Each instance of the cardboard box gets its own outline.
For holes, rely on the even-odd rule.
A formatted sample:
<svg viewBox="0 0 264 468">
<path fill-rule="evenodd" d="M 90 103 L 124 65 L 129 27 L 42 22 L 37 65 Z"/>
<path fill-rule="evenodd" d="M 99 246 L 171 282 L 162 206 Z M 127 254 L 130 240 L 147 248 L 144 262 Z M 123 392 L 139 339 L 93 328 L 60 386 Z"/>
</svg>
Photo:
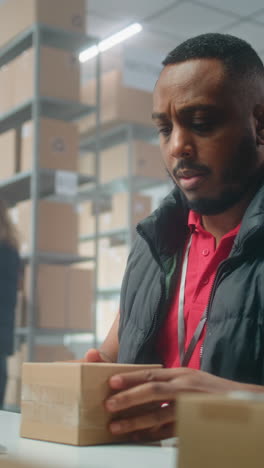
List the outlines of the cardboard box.
<svg viewBox="0 0 264 468">
<path fill-rule="evenodd" d="M 79 173 L 91 176 L 95 176 L 95 171 L 96 173 L 95 166 L 95 154 L 93 153 L 88 152 L 88 153 L 81 154 L 78 159 L 78 171 Z"/>
<path fill-rule="evenodd" d="M 90 331 L 93 327 L 92 307 L 93 295 L 93 271 L 85 269 L 80 269 L 76 267 L 63 266 L 59 265 L 39 265 L 37 275 L 37 308 L 35 312 L 35 325 L 40 328 L 53 329 L 81 330 Z M 29 295 L 29 283 L 31 271 L 29 266 L 25 267 L 25 293 L 28 301 Z"/>
<path fill-rule="evenodd" d="M 15 81 L 14 64 L 13 60 L 6 65 L 0 67 L 0 117 L 1 117 L 12 109 L 14 105 L 14 89 Z M 1 36 L 1 31 L 0 34 Z"/>
<path fill-rule="evenodd" d="M 73 54 L 64 50 L 47 47 L 41 47 L 40 58 L 40 77 L 39 88 L 40 96 L 71 101 L 80 101 L 80 64 L 77 57 Z M 33 98 L 34 94 L 34 73 L 35 51 L 31 48 L 23 53 L 14 60 L 14 66 L 15 74 L 20 78 L 15 80 L 14 93 L 14 105 L 19 106 Z"/>
<path fill-rule="evenodd" d="M 78 226 L 79 236 L 86 236 L 95 234 L 95 222 L 94 205 L 92 201 L 87 201 L 80 204 L 77 211 L 78 213 Z M 107 206 L 101 208 L 102 212 L 98 216 L 98 228 L 100 232 L 110 231 L 114 229 L 113 222 L 113 214 L 111 208 L 111 199 Z"/>
<path fill-rule="evenodd" d="M 119 192 L 114 194 L 112 198 L 112 210 L 113 216 L 112 223 L 113 229 L 118 229 L 127 228 L 129 220 L 129 200 L 127 192 Z M 151 197 L 134 193 L 132 195 L 132 226 L 136 226 L 140 221 L 151 214 Z"/>
<path fill-rule="evenodd" d="M 62 361 L 66 361 L 75 359 L 75 354 L 66 347 L 62 345 L 36 345 L 34 348 L 34 360 L 37 362 L 47 362 Z"/>
<path fill-rule="evenodd" d="M 132 142 L 132 168 L 131 175 L 137 177 L 151 178 L 163 181 L 167 178 L 166 173 L 160 152 L 159 146 L 141 141 L 136 140 Z M 129 175 L 128 152 L 129 148 L 127 143 L 121 143 L 101 152 L 100 159 L 101 166 L 100 175 L 100 183 L 107 183 L 120 178 L 127 178 Z"/>
<path fill-rule="evenodd" d="M 0 135 L 0 181 L 13 177 L 18 170 L 19 158 L 19 135 L 18 131 L 12 129 L 1 134 Z"/>
<path fill-rule="evenodd" d="M 105 399 L 113 393 L 109 387 L 108 380 L 114 374 L 122 372 L 131 372 L 137 370 L 150 368 L 152 366 L 91 363 L 92 364 L 70 363 L 36 364 L 26 363 L 23 368 L 22 405 L 21 436 L 29 438 L 76 445 L 92 445 L 119 442 L 129 439 L 129 436 L 113 436 L 108 429 L 110 415 L 105 411 L 103 403 Z"/>
<path fill-rule="evenodd" d="M 94 279 L 94 274 L 92 270 L 78 268 L 75 266 L 68 269 L 67 287 L 66 304 L 66 328 L 72 329 L 92 331 L 94 324 L 93 315 Z"/>
<path fill-rule="evenodd" d="M 40 200 L 38 205 L 37 244 L 37 249 L 41 251 L 60 253 L 76 254 L 77 250 L 78 230 L 77 215 L 73 207 L 67 203 L 60 203 L 44 200 Z M 20 246 L 23 254 L 30 252 L 31 244 L 31 232 L 32 202 L 29 200 L 18 204 L 17 226 L 21 240 Z"/>
<path fill-rule="evenodd" d="M 101 79 L 101 124 L 104 129 L 115 124 L 127 122 L 135 123 L 153 126 L 151 118 L 152 108 L 152 93 L 124 86 L 122 78 L 122 72 L 119 70 L 112 70 L 102 74 Z M 81 100 L 85 103 L 95 106 L 96 86 L 96 82 L 94 79 L 86 82 L 81 89 Z M 90 115 L 80 121 L 79 128 L 81 134 L 90 133 L 94 133 L 96 126 L 96 120 L 94 115 Z"/>
<path fill-rule="evenodd" d="M 98 216 L 98 224 L 99 232 L 105 232 L 128 228 L 129 217 L 129 200 L 127 192 L 118 192 L 112 196 L 112 199 L 107 203 Z M 78 212 L 78 226 L 79 236 L 93 235 L 95 232 L 95 218 L 93 204 L 90 200 L 79 205 L 77 212 Z M 132 227 L 136 226 L 140 221 L 151 214 L 152 208 L 152 204 L 151 197 L 143 195 L 137 193 L 133 193 L 132 198 Z"/>
<path fill-rule="evenodd" d="M 243 396 L 243 392 L 237 392 L 237 398 L 226 395 L 182 395 L 177 402 L 177 410 L 178 432 L 180 439 L 179 462 L 179 468 L 236 468 L 260 468 L 263 464 L 264 399 L 262 394 L 247 394 Z"/>
<path fill-rule="evenodd" d="M 4 45 L 16 36 L 28 28 L 34 23 L 40 23 L 63 29 L 69 30 L 79 33 L 85 33 L 85 16 L 85 0 L 63 0 L 63 8 L 60 0 L 29 0 L 24 1 L 18 0 L 4 0 L 0 6 L 1 27 L 0 36 L 0 46 Z"/>
<path fill-rule="evenodd" d="M 137 177 L 151 178 L 157 180 L 163 181 L 167 179 L 167 175 L 164 166 L 160 152 L 159 146 L 141 141 L 135 139 L 132 143 L 132 170 L 131 175 Z M 111 182 L 118 179 L 129 177 L 128 154 L 128 143 L 122 143 L 101 151 L 100 154 L 99 180 L 102 184 Z M 95 153 L 89 152 L 79 157 L 79 172 L 91 175 L 95 175 Z"/>
<path fill-rule="evenodd" d="M 95 233 L 95 218 L 92 212 L 92 202 L 90 201 L 85 201 L 79 205 L 77 210 L 78 216 L 78 230 L 79 236 L 82 236 L 91 235 Z"/>
<path fill-rule="evenodd" d="M 40 130 L 39 135 L 40 139 L 39 146 L 39 168 L 72 171 L 77 171 L 78 167 L 79 140 L 77 128 L 74 124 L 52 119 L 40 119 Z M 33 158 L 34 132 L 33 121 L 25 123 L 22 127 L 21 144 L 21 172 L 32 170 Z"/>
</svg>

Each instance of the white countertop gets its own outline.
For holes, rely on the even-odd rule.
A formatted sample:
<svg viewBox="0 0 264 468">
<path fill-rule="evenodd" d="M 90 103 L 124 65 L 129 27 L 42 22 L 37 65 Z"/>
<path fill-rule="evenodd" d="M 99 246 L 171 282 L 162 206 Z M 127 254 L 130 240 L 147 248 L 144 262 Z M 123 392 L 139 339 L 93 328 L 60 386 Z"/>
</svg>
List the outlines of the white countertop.
<svg viewBox="0 0 264 468">
<path fill-rule="evenodd" d="M 176 448 L 168 446 L 142 445 L 108 445 L 92 447 L 78 447 L 60 444 L 25 439 L 19 437 L 20 415 L 4 411 L 0 411 L 0 444 L 6 446 L 8 453 L 8 457 L 13 457 L 23 461 L 34 463 L 34 465 L 46 465 L 50 467 L 73 468 L 149 468 L 176 468 Z"/>
</svg>

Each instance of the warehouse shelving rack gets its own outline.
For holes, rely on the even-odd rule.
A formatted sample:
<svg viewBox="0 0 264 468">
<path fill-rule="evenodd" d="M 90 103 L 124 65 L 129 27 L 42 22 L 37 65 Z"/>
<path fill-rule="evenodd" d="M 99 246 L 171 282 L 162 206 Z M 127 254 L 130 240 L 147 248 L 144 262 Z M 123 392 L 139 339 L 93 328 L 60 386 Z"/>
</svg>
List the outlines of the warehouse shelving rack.
<svg viewBox="0 0 264 468">
<path fill-rule="evenodd" d="M 58 176 L 63 176 L 63 171 L 47 170 L 40 169 L 38 160 L 40 119 L 44 117 L 67 121 L 76 120 L 91 113 L 96 113 L 96 152 L 99 152 L 100 124 L 100 88 L 99 84 L 100 72 L 100 57 L 98 56 L 96 63 L 96 78 L 97 84 L 96 101 L 94 106 L 85 105 L 79 102 L 74 102 L 44 97 L 40 95 L 39 83 L 40 79 L 40 46 L 49 46 L 77 53 L 86 48 L 97 43 L 96 39 L 80 34 L 62 30 L 41 24 L 34 24 L 24 32 L 18 35 L 5 46 L 0 49 L 0 68 L 31 47 L 35 50 L 34 76 L 34 93 L 33 98 L 7 113 L 0 115 L 0 134 L 10 129 L 16 129 L 20 130 L 23 123 L 28 120 L 32 120 L 34 126 L 33 159 L 32 171 L 17 174 L 13 177 L 0 183 L 0 197 L 12 206 L 21 201 L 31 198 L 32 204 L 31 238 L 32 242 L 30 254 L 23 258 L 31 267 L 28 315 L 27 327 L 15 330 L 18 338 L 22 336 L 26 337 L 28 346 L 28 360 L 34 360 L 34 347 L 35 339 L 38 334 L 49 334 L 52 330 L 40 330 L 35 325 L 35 313 L 37 301 L 36 293 L 37 279 L 37 268 L 39 264 L 70 264 L 82 261 L 94 260 L 96 269 L 97 247 L 93 258 L 71 255 L 63 255 L 37 251 L 38 214 L 38 201 L 42 198 L 63 199 L 68 202 L 76 203 L 81 185 L 91 184 L 96 193 L 98 185 L 96 171 L 93 177 L 72 173 L 65 174 L 73 178 L 77 188 L 74 196 L 67 196 L 62 193 L 58 194 L 56 188 Z M 78 330 L 56 330 L 56 333 L 67 334 L 81 332 Z M 94 324 L 96 324 L 96 301 L 94 301 Z M 96 330 L 87 330 L 92 332 L 96 338 Z M 96 292 L 96 283 L 93 288 Z"/>
</svg>

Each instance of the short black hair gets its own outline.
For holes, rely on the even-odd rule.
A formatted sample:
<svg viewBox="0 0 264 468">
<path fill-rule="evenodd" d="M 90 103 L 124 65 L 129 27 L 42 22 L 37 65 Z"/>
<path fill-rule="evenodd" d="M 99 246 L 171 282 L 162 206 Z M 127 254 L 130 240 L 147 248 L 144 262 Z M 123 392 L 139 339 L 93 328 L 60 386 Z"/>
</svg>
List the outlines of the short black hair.
<svg viewBox="0 0 264 468">
<path fill-rule="evenodd" d="M 212 33 L 207 33 L 189 39 L 180 44 L 168 54 L 162 63 L 165 66 L 171 64 L 175 64 L 194 59 L 217 59 L 221 61 L 226 71 L 232 76 L 260 76 L 264 77 L 264 67 L 260 58 L 251 45 L 244 40 L 228 34 Z"/>
</svg>

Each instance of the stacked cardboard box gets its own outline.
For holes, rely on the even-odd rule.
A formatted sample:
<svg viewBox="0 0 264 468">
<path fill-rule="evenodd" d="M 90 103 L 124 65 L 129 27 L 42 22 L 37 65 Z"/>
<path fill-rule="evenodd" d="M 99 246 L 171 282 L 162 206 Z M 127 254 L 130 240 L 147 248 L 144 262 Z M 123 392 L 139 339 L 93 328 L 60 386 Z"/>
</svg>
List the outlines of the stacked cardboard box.
<svg viewBox="0 0 264 468">
<path fill-rule="evenodd" d="M 46 252 L 76 254 L 77 250 L 78 230 L 78 225 L 77 214 L 72 205 L 65 203 L 61 203 L 43 200 L 39 200 L 38 205 L 37 243 L 37 249 Z M 32 208 L 32 202 L 29 200 L 18 204 L 15 208 L 11 210 L 11 214 L 13 221 L 17 226 L 20 242 L 21 254 L 28 254 L 31 250 L 31 230 Z"/>
<path fill-rule="evenodd" d="M 1 134 L 0 135 L 0 180 L 3 181 L 6 179 L 11 178 L 19 169 L 19 131 L 12 129 Z"/>
<path fill-rule="evenodd" d="M 80 64 L 77 57 L 73 53 L 58 49 L 42 46 L 40 52 L 40 73 L 39 90 L 40 96 L 69 101 L 80 101 Z M 6 113 L 32 99 L 34 95 L 34 72 L 35 52 L 32 48 L 27 50 L 3 67 L 0 68 L 0 116 Z"/>
<path fill-rule="evenodd" d="M 103 74 L 101 78 L 101 125 L 106 128 L 113 125 L 124 122 L 129 122 L 152 126 L 151 116 L 152 108 L 152 93 L 125 86 L 122 79 L 122 71 L 118 70 L 112 70 Z M 95 105 L 96 81 L 92 79 L 86 82 L 81 89 L 81 98 L 84 103 Z M 91 115 L 81 120 L 79 126 L 80 134 L 93 133 L 96 127 L 96 121 L 95 116 Z"/>
<path fill-rule="evenodd" d="M 0 118 L 4 114 L 10 111 L 14 106 L 14 100 L 15 78 L 15 65 L 14 61 L 10 61 L 7 65 L 0 67 Z"/>
<path fill-rule="evenodd" d="M 35 326 L 40 328 L 51 329 L 79 330 L 90 331 L 93 326 L 93 316 L 92 312 L 93 296 L 93 271 L 88 269 L 57 265 L 39 265 L 37 275 L 37 301 L 35 314 Z M 30 296 L 29 282 L 30 276 L 30 267 L 26 265 L 25 272 L 25 293 L 27 302 Z"/>
<path fill-rule="evenodd" d="M 42 97 L 48 97 L 58 99 L 64 99 L 70 101 L 80 101 L 80 65 L 77 57 L 73 54 L 67 51 L 48 47 L 41 47 L 40 54 L 40 73 L 39 92 Z M 19 76 L 19 80 L 15 80 L 14 93 L 13 101 L 15 106 L 22 104 L 34 96 L 34 69 L 35 53 L 34 49 L 29 49 L 19 56 L 14 61 L 14 72 Z"/>
<path fill-rule="evenodd" d="M 141 177 L 163 181 L 167 178 L 166 172 L 161 158 L 159 146 L 139 140 L 134 140 L 132 143 L 132 166 L 131 175 L 137 177 Z M 101 151 L 100 155 L 99 180 L 102 184 L 114 181 L 118 179 L 129 177 L 128 150 L 128 143 L 122 143 Z M 93 175 L 95 174 L 95 155 L 92 153 L 85 153 L 79 159 L 79 171 L 82 173 Z"/>
<path fill-rule="evenodd" d="M 39 138 L 39 155 L 38 159 L 40 168 L 59 170 L 77 171 L 78 167 L 78 147 L 79 140 L 77 128 L 74 124 L 52 119 L 40 119 Z M 34 133 L 33 122 L 27 122 L 22 126 L 21 139 L 20 168 L 21 172 L 32 170 L 33 153 Z"/>
<path fill-rule="evenodd" d="M 112 196 L 111 204 L 107 210 L 102 212 L 98 215 L 99 232 L 103 232 L 129 228 L 128 227 L 129 217 L 129 197 L 127 192 L 118 192 Z M 90 200 L 80 205 L 78 211 L 78 224 L 79 236 L 91 235 L 95 233 L 95 217 L 93 208 L 93 204 Z M 133 193 L 131 199 L 131 216 L 132 226 L 136 226 L 141 220 L 150 215 L 151 211 L 151 197 L 146 196 L 138 193 Z"/>
<path fill-rule="evenodd" d="M 0 8 L 1 25 L 0 38 L 0 46 L 3 46 L 12 39 L 35 23 L 42 23 L 56 28 L 63 29 L 79 33 L 85 33 L 85 0 L 63 0 L 63 9 L 60 1 L 48 0 L 27 0 L 25 3 L 20 0 L 9 0 L 1 3 Z"/>
</svg>

